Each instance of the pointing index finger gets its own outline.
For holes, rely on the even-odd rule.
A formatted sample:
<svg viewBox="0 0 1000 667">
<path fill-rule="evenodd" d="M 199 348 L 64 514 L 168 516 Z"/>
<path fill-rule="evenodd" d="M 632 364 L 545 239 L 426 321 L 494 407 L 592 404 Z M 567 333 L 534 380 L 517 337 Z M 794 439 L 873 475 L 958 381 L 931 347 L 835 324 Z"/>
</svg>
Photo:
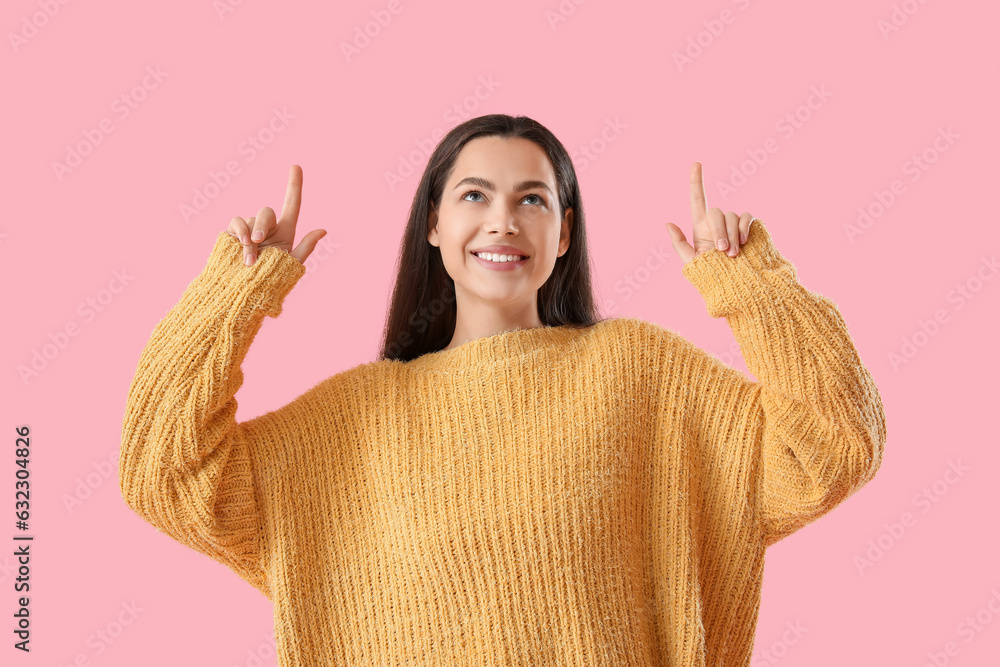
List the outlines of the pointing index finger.
<svg viewBox="0 0 1000 667">
<path fill-rule="evenodd" d="M 300 165 L 292 165 L 290 170 L 285 199 L 282 207 L 281 216 L 281 221 L 294 225 L 297 223 L 301 201 L 301 194 L 303 177 Z"/>
<path fill-rule="evenodd" d="M 702 166 L 701 163 L 696 161 L 692 166 L 690 179 L 692 220 L 696 223 L 705 219 L 706 215 L 706 198 L 703 180 Z"/>
</svg>

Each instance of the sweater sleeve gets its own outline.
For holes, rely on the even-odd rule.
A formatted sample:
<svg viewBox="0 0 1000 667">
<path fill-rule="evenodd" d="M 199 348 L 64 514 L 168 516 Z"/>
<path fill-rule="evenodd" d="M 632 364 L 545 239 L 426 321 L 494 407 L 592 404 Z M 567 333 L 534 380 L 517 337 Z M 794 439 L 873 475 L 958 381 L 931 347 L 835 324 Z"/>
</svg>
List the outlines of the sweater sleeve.
<svg viewBox="0 0 1000 667">
<path fill-rule="evenodd" d="M 120 490 L 126 504 L 161 532 L 225 565 L 270 598 L 270 588 L 265 576 L 263 534 L 256 489 L 255 452 L 269 443 L 252 439 L 251 433 L 234 419 L 238 404 L 234 396 L 244 380 L 240 366 L 265 316 L 278 317 L 284 297 L 306 271 L 302 262 L 278 248 L 262 248 L 253 266 L 244 266 L 242 245 L 225 231 L 219 234 L 204 270 L 190 283 L 182 297 L 154 329 L 141 357 L 128 394 L 123 424 L 119 471 Z"/>
<path fill-rule="evenodd" d="M 707 446 L 725 460 L 720 470 L 748 469 L 746 495 L 756 497 L 756 515 L 764 544 L 769 546 L 825 514 L 868 482 L 880 467 L 886 436 L 885 416 L 881 398 L 872 377 L 862 363 L 839 310 L 830 299 L 805 289 L 797 280 L 795 267 L 778 253 L 764 224 L 758 219 L 751 226 L 747 240 L 735 258 L 718 249 L 704 252 L 685 265 L 681 273 L 703 294 L 710 317 L 726 317 L 756 383 L 702 351 L 711 360 L 703 364 L 699 426 L 713 443 Z"/>
</svg>

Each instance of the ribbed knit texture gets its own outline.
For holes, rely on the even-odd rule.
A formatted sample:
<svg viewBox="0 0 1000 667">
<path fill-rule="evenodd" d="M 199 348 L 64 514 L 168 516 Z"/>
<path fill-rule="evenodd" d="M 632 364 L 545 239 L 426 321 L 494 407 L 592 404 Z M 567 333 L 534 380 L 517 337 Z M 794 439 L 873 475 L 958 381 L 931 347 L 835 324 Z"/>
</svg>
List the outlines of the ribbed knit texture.
<svg viewBox="0 0 1000 667">
<path fill-rule="evenodd" d="M 226 565 L 273 601 L 279 663 L 282 667 L 436 665 L 749 666 L 760 601 L 765 548 L 826 513 L 871 479 L 881 463 L 886 433 L 882 400 L 833 301 L 804 289 L 758 219 L 736 258 L 716 250 L 701 254 L 683 268 L 683 275 L 702 293 L 711 317 L 726 317 L 757 383 L 670 330 L 635 318 L 611 318 L 586 329 L 547 327 L 503 332 L 413 360 L 370 362 L 329 377 L 284 406 L 239 424 L 235 419 L 242 362 L 265 316 L 274 317 L 306 268 L 282 249 L 264 248 L 253 267 L 244 267 L 240 242 L 221 232 L 206 266 L 151 335 L 129 392 L 123 426 L 119 484 L 126 504 L 160 531 Z"/>
</svg>

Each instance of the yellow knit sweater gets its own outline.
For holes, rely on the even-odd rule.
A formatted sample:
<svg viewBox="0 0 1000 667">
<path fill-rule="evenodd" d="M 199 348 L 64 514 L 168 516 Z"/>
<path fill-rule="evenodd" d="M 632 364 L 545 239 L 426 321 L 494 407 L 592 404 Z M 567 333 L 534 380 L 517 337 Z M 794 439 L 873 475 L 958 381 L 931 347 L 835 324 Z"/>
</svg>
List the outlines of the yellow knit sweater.
<svg viewBox="0 0 1000 667">
<path fill-rule="evenodd" d="M 279 663 L 284 667 L 434 665 L 749 666 L 759 608 L 765 548 L 828 512 L 873 477 L 882 459 L 886 430 L 882 401 L 834 302 L 803 288 L 758 219 L 736 259 L 716 250 L 700 254 L 682 272 L 703 295 L 710 317 L 726 316 L 757 383 L 668 329 L 634 318 L 612 318 L 582 330 L 559 326 L 507 331 L 409 361 L 374 361 L 331 376 L 280 408 L 239 424 L 235 419 L 242 362 L 266 315 L 276 317 L 305 267 L 282 249 L 263 249 L 253 267 L 244 267 L 238 240 L 220 232 L 205 268 L 151 334 L 129 392 L 123 426 L 119 481 L 125 503 L 160 531 L 226 565 L 273 601 Z"/>
</svg>

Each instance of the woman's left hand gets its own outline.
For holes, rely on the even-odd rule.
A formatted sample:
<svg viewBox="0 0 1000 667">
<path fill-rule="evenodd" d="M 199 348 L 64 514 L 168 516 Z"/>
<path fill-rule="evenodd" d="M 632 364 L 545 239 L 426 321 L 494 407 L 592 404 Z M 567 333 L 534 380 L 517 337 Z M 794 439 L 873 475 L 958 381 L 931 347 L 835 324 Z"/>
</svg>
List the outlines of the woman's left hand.
<svg viewBox="0 0 1000 667">
<path fill-rule="evenodd" d="M 706 201 L 701 162 L 694 162 L 691 172 L 691 204 L 693 227 L 693 246 L 687 242 L 685 235 L 677 226 L 671 223 L 666 223 L 675 251 L 685 264 L 702 253 L 716 249 L 727 252 L 729 256 L 734 257 L 738 254 L 740 245 L 745 243 L 751 223 L 755 218 L 748 211 L 739 216 L 734 212 L 723 213 L 719 208 L 706 209 Z"/>
</svg>

